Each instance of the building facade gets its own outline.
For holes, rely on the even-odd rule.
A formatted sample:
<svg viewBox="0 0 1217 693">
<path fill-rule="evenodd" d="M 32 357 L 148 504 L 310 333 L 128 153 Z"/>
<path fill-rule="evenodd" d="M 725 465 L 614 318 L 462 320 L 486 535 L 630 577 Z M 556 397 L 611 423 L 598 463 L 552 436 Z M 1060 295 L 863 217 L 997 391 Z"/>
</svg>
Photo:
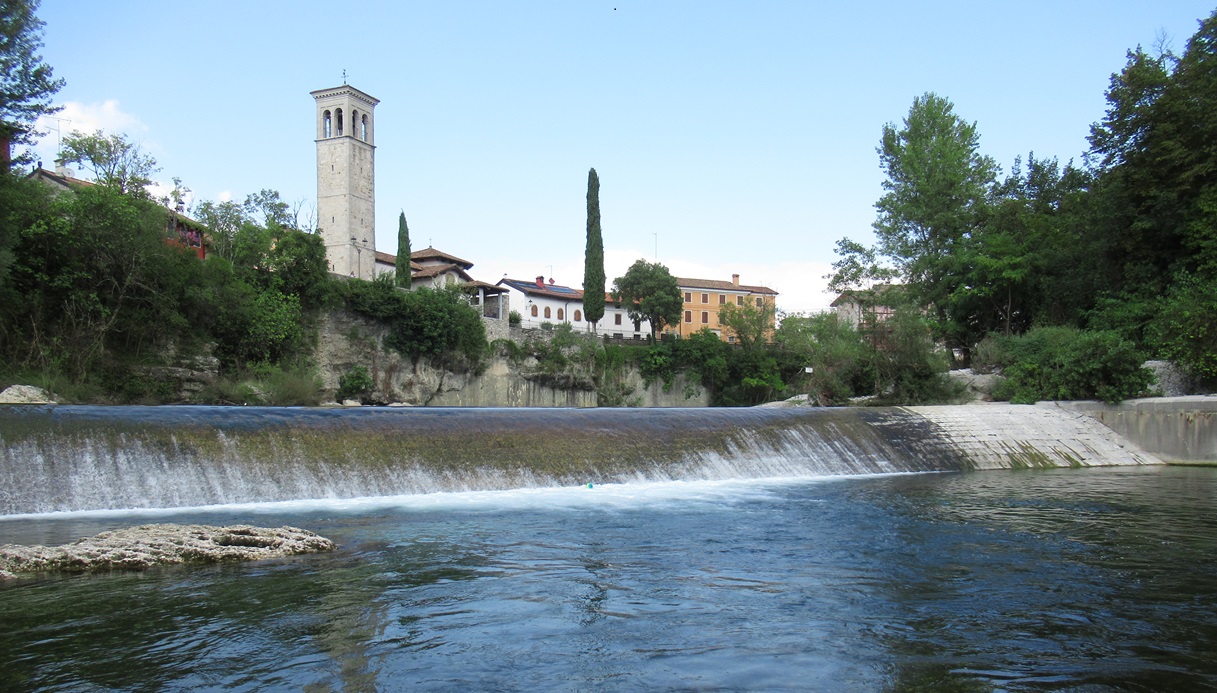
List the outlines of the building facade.
<svg viewBox="0 0 1217 693">
<path fill-rule="evenodd" d="M 317 165 L 317 222 L 325 244 L 330 271 L 341 276 L 370 280 L 374 278 L 376 263 L 375 232 L 375 132 L 374 109 L 380 101 L 353 87 L 345 85 L 311 92 L 315 102 Z"/>
<path fill-rule="evenodd" d="M 687 337 L 704 329 L 709 329 L 725 341 L 735 344 L 736 336 L 719 322 L 719 312 L 723 306 L 730 304 L 739 307 L 748 306 L 768 311 L 769 332 L 771 336 L 775 320 L 777 292 L 768 287 L 740 284 L 740 274 L 733 274 L 731 281 L 688 278 L 676 278 L 683 300 L 681 319 L 677 324 L 666 327 L 665 333 Z"/>
<path fill-rule="evenodd" d="M 575 331 L 592 331 L 592 326 L 586 319 L 583 303 L 584 291 L 556 284 L 552 278 L 547 282 L 544 276 L 538 276 L 532 281 L 503 278 L 497 285 L 511 290 L 510 306 L 521 315 L 521 326 L 534 329 L 544 323 L 558 324 L 569 323 Z M 596 325 L 597 334 L 615 339 L 644 341 L 650 334 L 650 324 L 648 320 L 636 325 L 629 317 L 625 309 L 614 305 L 611 296 L 606 294 L 605 314 Z"/>
</svg>

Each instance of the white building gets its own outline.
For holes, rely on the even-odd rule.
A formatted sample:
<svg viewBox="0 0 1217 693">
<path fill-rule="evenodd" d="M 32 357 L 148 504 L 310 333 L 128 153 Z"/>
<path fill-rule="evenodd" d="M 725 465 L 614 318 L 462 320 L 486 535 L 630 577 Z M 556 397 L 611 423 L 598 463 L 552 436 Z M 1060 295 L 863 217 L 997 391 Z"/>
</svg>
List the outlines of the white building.
<svg viewBox="0 0 1217 693">
<path fill-rule="evenodd" d="M 582 290 L 556 284 L 552 278 L 547 283 L 543 276 L 538 276 L 533 282 L 506 278 L 499 281 L 496 285 L 510 289 L 510 306 L 521 314 L 523 327 L 535 328 L 546 322 L 554 324 L 569 323 L 575 331 L 591 331 L 591 324 L 585 320 Z M 606 295 L 605 313 L 597 325 L 598 334 L 617 339 L 644 340 L 650 335 L 649 320 L 637 325 L 631 320 L 623 307 L 615 307 L 610 296 Z"/>
</svg>

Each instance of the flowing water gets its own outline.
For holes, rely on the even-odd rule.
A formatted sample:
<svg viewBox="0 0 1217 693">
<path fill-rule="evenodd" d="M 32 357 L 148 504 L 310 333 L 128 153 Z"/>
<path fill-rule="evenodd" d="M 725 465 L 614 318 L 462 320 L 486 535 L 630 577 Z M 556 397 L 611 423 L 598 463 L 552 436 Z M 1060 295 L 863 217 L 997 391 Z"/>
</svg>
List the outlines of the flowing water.
<svg viewBox="0 0 1217 693">
<path fill-rule="evenodd" d="M 162 521 L 301 526 L 334 539 L 341 547 L 332 554 L 206 568 L 166 568 L 137 573 L 25 578 L 0 587 L 0 690 L 490 690 L 1217 691 L 1217 469 L 1143 466 L 750 480 L 649 482 L 164 510 L 57 513 L 0 518 L 0 543 L 59 543 L 115 527 Z"/>
</svg>

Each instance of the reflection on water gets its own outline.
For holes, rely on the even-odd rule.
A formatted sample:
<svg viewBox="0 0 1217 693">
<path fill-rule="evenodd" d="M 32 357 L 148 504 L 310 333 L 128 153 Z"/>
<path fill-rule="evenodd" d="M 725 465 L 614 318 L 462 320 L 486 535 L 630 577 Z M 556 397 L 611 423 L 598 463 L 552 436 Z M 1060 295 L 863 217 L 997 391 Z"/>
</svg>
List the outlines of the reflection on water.
<svg viewBox="0 0 1217 693">
<path fill-rule="evenodd" d="M 1217 685 L 1217 469 L 1133 468 L 902 476 L 728 484 L 644 485 L 400 499 L 372 504 L 248 508 L 176 515 L 174 521 L 295 524 L 334 538 L 342 547 L 334 554 L 210 568 L 171 568 L 143 573 L 28 579 L 0 589 L 0 689 L 75 690 L 85 688 L 172 690 L 229 688 L 310 690 L 739 689 L 933 691 L 1192 691 Z M 0 542 L 95 531 L 148 521 L 145 515 L 0 520 Z"/>
</svg>

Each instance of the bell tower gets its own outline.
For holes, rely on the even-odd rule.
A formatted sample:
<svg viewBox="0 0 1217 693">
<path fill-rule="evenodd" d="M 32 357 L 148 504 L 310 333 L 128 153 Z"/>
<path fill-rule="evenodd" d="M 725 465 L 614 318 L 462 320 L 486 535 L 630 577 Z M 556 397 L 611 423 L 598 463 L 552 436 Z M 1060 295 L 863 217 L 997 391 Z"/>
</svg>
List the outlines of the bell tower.
<svg viewBox="0 0 1217 693">
<path fill-rule="evenodd" d="M 351 86 L 345 85 L 311 92 L 316 104 L 317 188 L 317 220 L 325 245 L 330 271 L 339 275 L 369 280 L 374 277 L 375 247 L 374 108 L 380 101 Z"/>
</svg>

